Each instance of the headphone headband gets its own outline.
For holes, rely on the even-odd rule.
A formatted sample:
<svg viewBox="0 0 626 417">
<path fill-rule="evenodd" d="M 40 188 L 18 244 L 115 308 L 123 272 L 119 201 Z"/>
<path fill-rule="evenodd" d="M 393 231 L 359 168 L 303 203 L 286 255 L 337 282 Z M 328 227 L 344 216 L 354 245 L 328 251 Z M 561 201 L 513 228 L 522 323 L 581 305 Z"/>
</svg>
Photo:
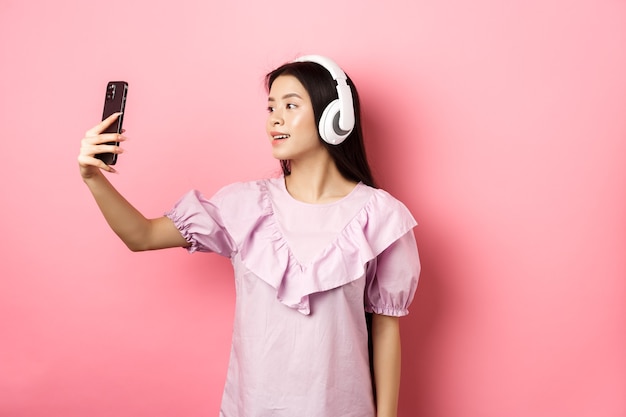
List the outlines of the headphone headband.
<svg viewBox="0 0 626 417">
<path fill-rule="evenodd" d="M 347 138 L 353 129 L 355 124 L 355 118 L 354 107 L 351 89 L 347 82 L 347 77 L 343 70 L 331 59 L 320 55 L 306 55 L 298 58 L 293 62 L 312 62 L 320 65 L 328 71 L 336 83 L 338 98 L 329 104 L 324 111 L 320 121 L 319 130 L 321 138 L 331 144 L 339 144 Z"/>
<path fill-rule="evenodd" d="M 348 78 L 344 72 L 334 61 L 327 57 L 319 55 L 304 55 L 293 61 L 296 62 L 313 62 L 318 64 L 324 67 L 331 75 L 334 80 L 342 79 L 345 80 Z"/>
</svg>

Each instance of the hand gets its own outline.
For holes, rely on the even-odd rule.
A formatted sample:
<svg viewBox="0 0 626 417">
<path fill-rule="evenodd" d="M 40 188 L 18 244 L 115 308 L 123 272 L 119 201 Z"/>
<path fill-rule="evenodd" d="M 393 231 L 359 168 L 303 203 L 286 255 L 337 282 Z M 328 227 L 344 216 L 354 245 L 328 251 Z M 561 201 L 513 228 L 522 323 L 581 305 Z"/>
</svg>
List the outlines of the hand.
<svg viewBox="0 0 626 417">
<path fill-rule="evenodd" d="M 124 150 L 119 146 L 105 144 L 108 142 L 123 142 L 127 138 L 121 134 L 113 133 L 101 133 L 107 128 L 122 114 L 120 113 L 114 113 L 103 121 L 86 132 L 84 137 L 81 141 L 81 146 L 78 160 L 81 176 L 86 179 L 99 174 L 101 170 L 114 173 L 115 169 L 94 156 L 97 154 L 104 153 L 110 153 L 121 154 Z"/>
</svg>

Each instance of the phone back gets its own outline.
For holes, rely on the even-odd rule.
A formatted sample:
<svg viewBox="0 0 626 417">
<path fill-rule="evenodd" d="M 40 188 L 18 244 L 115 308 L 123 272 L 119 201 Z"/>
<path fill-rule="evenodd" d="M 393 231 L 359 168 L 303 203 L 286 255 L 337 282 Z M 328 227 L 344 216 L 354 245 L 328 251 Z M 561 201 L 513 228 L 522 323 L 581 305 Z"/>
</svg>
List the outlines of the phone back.
<svg viewBox="0 0 626 417">
<path fill-rule="evenodd" d="M 118 119 L 109 126 L 103 133 L 121 133 L 122 129 L 125 105 L 127 96 L 128 83 L 123 81 L 112 81 L 107 84 L 102 120 L 103 120 L 117 112 L 122 112 Z M 108 165 L 114 165 L 117 160 L 117 155 L 110 153 L 97 154 L 96 157 L 102 160 Z M 119 142 L 109 142 L 106 144 L 114 144 L 119 145 Z"/>
</svg>

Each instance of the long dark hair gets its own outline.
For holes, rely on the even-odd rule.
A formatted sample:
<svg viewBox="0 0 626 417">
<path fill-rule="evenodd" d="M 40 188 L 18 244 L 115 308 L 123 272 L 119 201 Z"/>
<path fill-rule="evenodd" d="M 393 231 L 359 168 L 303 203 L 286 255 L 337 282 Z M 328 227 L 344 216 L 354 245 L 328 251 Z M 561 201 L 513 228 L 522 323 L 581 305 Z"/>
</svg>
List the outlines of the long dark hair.
<svg viewBox="0 0 626 417">
<path fill-rule="evenodd" d="M 349 136 L 339 145 L 328 144 L 320 138 L 320 142 L 325 146 L 335 163 L 340 173 L 347 179 L 374 187 L 375 183 L 367 159 L 363 139 L 360 114 L 360 104 L 356 88 L 348 76 L 347 84 L 351 86 L 355 115 L 355 127 Z M 328 71 L 319 64 L 311 62 L 293 62 L 287 63 L 272 71 L 266 75 L 266 87 L 269 92 L 274 81 L 281 75 L 291 75 L 298 79 L 310 96 L 313 108 L 316 125 L 318 125 L 323 111 L 329 103 L 337 98 L 336 83 Z M 280 160 L 281 166 L 284 175 L 290 175 L 290 165 L 288 160 Z"/>
</svg>

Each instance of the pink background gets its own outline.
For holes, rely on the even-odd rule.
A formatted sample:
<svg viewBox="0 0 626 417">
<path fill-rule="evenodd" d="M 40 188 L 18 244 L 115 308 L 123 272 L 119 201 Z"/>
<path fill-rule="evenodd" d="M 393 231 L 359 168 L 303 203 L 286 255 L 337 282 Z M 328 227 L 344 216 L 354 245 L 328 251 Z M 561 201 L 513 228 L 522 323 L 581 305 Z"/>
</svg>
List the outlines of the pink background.
<svg viewBox="0 0 626 417">
<path fill-rule="evenodd" d="M 379 183 L 407 204 L 421 225 L 416 229 L 424 270 L 411 315 L 403 321 L 403 372 L 400 417 L 614 417 L 626 415 L 626 31 L 626 2 L 615 0 L 408 1 L 338 0 L 251 2 L 76 0 L 36 1 L 2 0 L 0 6 L 0 113 L 2 132 L 0 306 L 0 416 L 217 416 L 227 361 L 234 298 L 229 261 L 214 255 L 188 255 L 181 250 L 131 254 L 108 229 L 78 175 L 76 157 L 83 132 L 100 120 L 106 81 L 123 78 L 131 84 L 125 122 L 130 138 L 112 181 L 147 216 L 159 216 L 192 186 L 210 194 L 227 183 L 270 175 L 278 169 L 264 136 L 265 100 L 262 77 L 270 69 L 305 52 L 334 56 L 360 86 L 369 154 Z"/>
</svg>

